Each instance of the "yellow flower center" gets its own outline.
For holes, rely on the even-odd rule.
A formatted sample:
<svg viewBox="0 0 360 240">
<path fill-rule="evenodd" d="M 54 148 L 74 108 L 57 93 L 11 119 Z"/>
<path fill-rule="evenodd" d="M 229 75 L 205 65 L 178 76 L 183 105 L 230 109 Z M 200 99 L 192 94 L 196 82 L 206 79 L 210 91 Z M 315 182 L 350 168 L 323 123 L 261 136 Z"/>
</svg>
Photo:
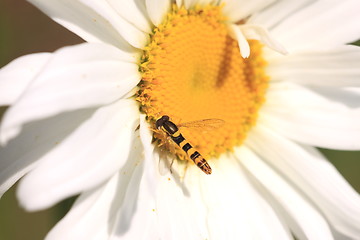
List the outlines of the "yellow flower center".
<svg viewBox="0 0 360 240">
<path fill-rule="evenodd" d="M 189 159 L 185 152 L 180 148 L 162 131 L 155 131 L 155 121 L 164 115 L 168 115 L 173 123 L 180 126 L 184 123 L 192 121 L 200 121 L 192 127 L 179 127 L 180 131 L 187 141 L 206 158 L 218 157 L 222 153 L 231 150 L 243 142 L 249 129 L 255 124 L 258 110 L 263 103 L 268 83 L 268 78 L 263 70 L 266 64 L 262 56 L 262 45 L 257 41 L 249 41 L 251 49 L 251 56 L 245 60 L 241 56 L 237 41 L 230 37 L 226 23 L 226 19 L 222 14 L 221 6 L 214 6 L 196 7 L 190 10 L 179 8 L 174 5 L 162 24 L 153 29 L 150 42 L 144 50 L 140 66 L 142 77 L 137 98 L 141 106 L 141 110 L 147 115 L 147 119 L 154 129 L 154 136 L 160 146 L 164 147 L 180 159 Z M 221 126 L 205 126 L 212 120 L 200 122 L 205 119 L 222 120 Z"/>
</svg>

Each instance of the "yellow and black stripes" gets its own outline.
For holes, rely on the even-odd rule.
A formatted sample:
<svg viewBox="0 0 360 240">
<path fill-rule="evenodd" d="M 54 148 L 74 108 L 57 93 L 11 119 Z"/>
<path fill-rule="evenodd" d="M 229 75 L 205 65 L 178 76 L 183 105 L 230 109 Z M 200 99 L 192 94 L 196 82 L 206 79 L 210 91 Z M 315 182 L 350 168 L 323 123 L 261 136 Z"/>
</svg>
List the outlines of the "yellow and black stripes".
<svg viewBox="0 0 360 240">
<path fill-rule="evenodd" d="M 176 133 L 170 134 L 167 132 L 171 137 L 171 138 L 175 143 L 181 147 L 180 144 L 185 141 L 185 139 L 182 134 L 178 131 L 174 132 Z"/>
<path fill-rule="evenodd" d="M 186 140 L 180 132 L 177 126 L 172 122 L 171 122 L 169 117 L 165 115 L 164 115 L 156 121 L 156 128 L 162 130 L 169 135 L 174 142 L 182 149 L 186 152 L 189 157 L 203 172 L 207 174 L 211 174 L 212 170 L 207 161 L 203 158 L 199 152 L 194 149 L 190 143 L 186 141 Z"/>
<path fill-rule="evenodd" d="M 187 143 L 184 137 L 183 137 L 181 133 L 180 132 L 178 137 L 175 137 L 171 136 L 171 137 L 174 141 L 174 142 L 178 144 L 178 146 L 184 150 L 190 158 L 192 160 L 193 160 L 196 165 L 200 167 L 203 166 L 206 161 L 205 160 L 198 151 L 196 151 L 188 141 Z M 181 140 L 181 141 L 178 140 L 182 139 Z"/>
</svg>

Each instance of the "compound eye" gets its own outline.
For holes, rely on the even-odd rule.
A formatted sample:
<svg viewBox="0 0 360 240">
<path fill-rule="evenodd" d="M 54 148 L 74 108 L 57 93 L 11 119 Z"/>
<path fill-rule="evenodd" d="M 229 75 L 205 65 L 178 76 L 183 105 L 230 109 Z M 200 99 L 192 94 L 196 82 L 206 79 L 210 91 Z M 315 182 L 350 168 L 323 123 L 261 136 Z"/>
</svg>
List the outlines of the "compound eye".
<svg viewBox="0 0 360 240">
<path fill-rule="evenodd" d="M 161 119 L 158 119 L 155 124 L 156 128 L 156 129 L 160 129 L 163 123 Z"/>
<path fill-rule="evenodd" d="M 169 121 L 169 116 L 165 115 L 163 116 L 157 120 L 155 125 L 158 130 L 159 128 L 160 130 L 161 126 L 163 126 L 165 122 Z"/>
</svg>

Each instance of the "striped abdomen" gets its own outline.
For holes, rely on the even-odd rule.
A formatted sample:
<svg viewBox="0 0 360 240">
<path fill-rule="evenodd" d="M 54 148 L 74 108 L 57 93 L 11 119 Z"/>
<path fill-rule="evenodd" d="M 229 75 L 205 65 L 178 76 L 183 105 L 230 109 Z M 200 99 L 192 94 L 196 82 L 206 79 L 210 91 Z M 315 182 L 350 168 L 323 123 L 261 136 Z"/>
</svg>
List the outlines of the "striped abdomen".
<svg viewBox="0 0 360 240">
<path fill-rule="evenodd" d="M 172 140 L 181 148 L 186 152 L 189 157 L 203 172 L 207 174 L 211 174 L 212 170 L 210 166 L 207 162 L 201 155 L 198 151 L 194 149 L 190 143 L 186 141 L 186 140 L 183 136 L 178 130 L 177 132 L 172 135 L 171 136 Z"/>
</svg>

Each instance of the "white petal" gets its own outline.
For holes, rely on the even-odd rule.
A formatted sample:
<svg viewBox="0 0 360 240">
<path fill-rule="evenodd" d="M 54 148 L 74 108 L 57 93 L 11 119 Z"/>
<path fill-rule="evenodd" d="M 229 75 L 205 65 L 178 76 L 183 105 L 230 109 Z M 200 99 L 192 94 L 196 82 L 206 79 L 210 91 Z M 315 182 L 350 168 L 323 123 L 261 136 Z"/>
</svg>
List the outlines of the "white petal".
<svg viewBox="0 0 360 240">
<path fill-rule="evenodd" d="M 360 96 L 360 87 L 347 87 L 349 88 L 345 88 L 343 89 L 349 92 L 353 93 L 359 96 Z"/>
<path fill-rule="evenodd" d="M 129 44 L 124 39 L 117 31 L 113 25 L 103 16 L 99 15 L 95 10 L 88 7 L 80 1 L 52 0 L 47 1 L 35 0 L 27 0 L 37 7 L 54 20 L 89 42 L 98 42 L 107 43 L 118 47 L 124 50 L 131 49 Z"/>
<path fill-rule="evenodd" d="M 248 58 L 250 54 L 250 48 L 249 44 L 241 30 L 238 25 L 232 24 L 230 25 L 229 26 L 229 30 L 232 37 L 238 41 L 238 45 L 240 50 L 240 53 L 243 58 Z"/>
<path fill-rule="evenodd" d="M 245 173 L 232 156 L 222 156 L 221 158 L 210 162 L 214 172 L 208 176 L 203 176 L 203 172 L 199 173 L 204 177 L 200 177 L 201 185 L 196 191 L 200 191 L 203 196 L 202 199 L 207 210 L 208 228 L 210 234 L 209 239 L 221 240 L 224 239 L 262 239 L 266 240 L 271 239 L 292 239 L 288 232 L 281 223 L 279 219 L 272 208 L 264 198 L 256 191 L 254 187 L 247 178 Z"/>
<path fill-rule="evenodd" d="M 159 239 L 151 237 L 150 232 L 156 230 L 151 226 L 157 222 L 146 222 L 145 215 L 150 212 L 155 218 L 156 214 L 153 210 L 153 206 L 149 209 L 141 209 L 147 211 L 140 211 L 141 205 L 140 204 L 146 205 L 149 199 L 144 192 L 139 190 L 139 185 L 144 168 L 142 156 L 142 149 L 140 141 L 136 140 L 126 164 L 105 185 L 81 195 L 69 212 L 50 233 L 47 240 L 61 239 L 143 239 L 138 236 L 146 233 L 149 238 L 144 239 Z M 140 212 L 141 218 L 136 218 L 136 216 Z M 146 231 L 150 227 L 150 231 Z"/>
<path fill-rule="evenodd" d="M 194 1 L 194 5 L 201 6 L 203 6 L 211 4 L 217 4 L 218 0 L 192 0 Z"/>
<path fill-rule="evenodd" d="M 143 31 L 143 32 L 150 33 L 152 29 L 152 26 L 149 18 L 148 17 L 146 10 L 145 3 L 143 0 L 136 0 L 126 1 L 126 4 L 124 1 L 112 0 L 107 0 L 107 1 L 111 6 L 113 8 L 127 21 L 131 23 L 139 29 Z"/>
<path fill-rule="evenodd" d="M 305 49 L 329 49 L 329 48 L 358 40 L 360 33 L 360 25 L 357 23 L 360 22 L 360 2 L 357 0 L 345 0 L 341 1 L 335 0 L 324 0 L 314 2 L 310 5 L 291 15 L 271 31 L 272 34 L 291 52 L 299 51 Z"/>
<path fill-rule="evenodd" d="M 146 171 L 154 171 L 152 159 L 148 162 L 143 157 L 143 149 L 136 133 L 136 139 L 127 162 L 111 180 L 107 183 L 106 187 L 81 195 L 79 199 L 69 213 L 55 228 L 50 235 L 55 237 L 50 239 L 77 239 L 81 238 L 92 239 L 103 239 L 98 236 L 105 233 L 112 235 L 105 238 L 107 239 L 159 239 L 156 219 L 156 215 L 153 189 L 149 188 L 149 179 L 143 178 L 148 175 Z M 150 180 L 155 182 L 156 178 Z"/>
<path fill-rule="evenodd" d="M 149 124 L 145 121 L 146 115 L 141 113 L 140 118 L 140 138 L 142 145 L 144 149 L 144 158 L 145 164 L 144 162 L 145 173 L 143 177 L 145 182 L 148 184 L 147 188 L 150 193 L 153 193 L 151 194 L 153 198 L 154 200 L 157 187 L 157 182 L 159 181 L 155 181 L 156 177 L 156 170 L 154 162 L 154 149 L 155 147 L 153 143 L 152 145 L 153 138 L 153 134 L 149 127 Z"/>
<path fill-rule="evenodd" d="M 169 0 L 145 0 L 147 10 L 150 18 L 152 22 L 155 26 L 157 26 L 162 23 L 163 20 L 166 15 L 169 11 L 171 7 L 171 1 Z"/>
<path fill-rule="evenodd" d="M 132 24 L 121 17 L 108 3 L 104 1 L 92 0 L 79 0 L 88 7 L 93 9 L 102 16 L 106 17 L 106 20 L 114 26 L 114 27 L 129 44 L 136 48 L 143 49 L 148 42 L 149 41 L 149 37 L 148 33 L 141 31 L 137 26 Z"/>
<path fill-rule="evenodd" d="M 252 14 L 257 12 L 264 8 L 268 5 L 275 1 L 276 0 L 254 0 L 250 1 L 246 0 L 223 0 L 220 2 L 225 3 L 223 10 L 224 14 L 228 19 L 228 20 L 232 22 L 236 22 L 245 18 L 251 15 Z"/>
<path fill-rule="evenodd" d="M 194 7 L 197 3 L 199 0 L 183 0 L 183 3 L 186 9 L 190 9 Z"/>
<path fill-rule="evenodd" d="M 110 103 L 120 98 L 136 86 L 141 77 L 138 71 L 138 64 L 122 61 L 124 53 L 118 49 L 109 45 L 97 44 L 82 44 L 76 46 L 63 48 L 54 53 L 50 60 L 28 87 L 21 97 L 5 114 L 1 128 L 1 141 L 4 143 L 15 136 L 20 132 L 22 125 L 28 122 L 56 115 L 62 112 L 102 105 Z"/>
<path fill-rule="evenodd" d="M 259 12 L 255 13 L 248 19 L 247 23 L 252 24 L 252 23 L 261 25 L 267 29 L 271 29 L 283 21 L 290 16 L 308 5 L 314 1 L 312 0 L 300 0 L 292 1 L 284 0 L 280 0 L 272 4 L 263 10 Z"/>
<path fill-rule="evenodd" d="M 348 45 L 346 45 L 327 51 L 316 51 L 296 53 L 270 61 L 267 70 L 273 79 L 281 81 L 288 81 L 311 85 L 341 87 L 347 87 L 360 86 L 360 47 Z"/>
<path fill-rule="evenodd" d="M 0 70 L 0 105 L 10 105 L 17 100 L 24 91 L 31 81 L 41 70 L 49 59 L 51 55 L 50 53 L 38 53 L 36 54 L 26 55 L 14 60 Z"/>
<path fill-rule="evenodd" d="M 158 188 L 157 192 L 156 211 L 158 218 L 158 223 L 161 227 L 161 239 L 183 240 L 184 239 L 209 239 L 207 227 L 206 208 L 202 200 L 201 187 L 199 184 L 199 178 L 207 176 L 194 166 L 186 172 L 185 176 L 179 174 L 177 163 L 175 161 L 172 167 L 173 174 L 169 172 L 159 178 Z"/>
<path fill-rule="evenodd" d="M 258 122 L 270 127 L 278 132 L 291 139 L 311 145 L 333 149 L 354 150 L 360 149 L 360 108 L 353 109 L 346 105 L 340 102 L 333 101 L 303 87 L 287 83 L 272 84 L 267 95 L 267 101 L 263 108 Z"/>
<path fill-rule="evenodd" d="M 159 219 L 159 223 L 162 227 L 162 239 L 212 239 L 216 240 L 229 239 L 291 239 L 291 237 L 281 224 L 273 210 L 264 199 L 261 198 L 254 189 L 243 176 L 243 173 L 236 162 L 227 156 L 223 158 L 210 163 L 213 167 L 214 171 L 212 175 L 206 175 L 193 165 L 188 166 L 186 170 L 185 175 L 179 174 L 177 161 L 174 161 L 172 174 L 161 176 L 159 185 L 157 211 Z M 183 226 L 179 229 L 177 226 Z"/>
<path fill-rule="evenodd" d="M 61 142 L 83 122 L 87 119 L 91 117 L 95 110 L 93 109 L 85 109 L 72 112 L 63 113 L 54 117 L 30 123 L 25 125 L 23 130 L 18 137 L 10 141 L 6 147 L 0 147 L 0 154 L 1 158 L 0 165 L 0 196 L 5 192 L 18 180 L 25 174 L 37 166 L 41 157 L 54 148 Z"/>
<path fill-rule="evenodd" d="M 360 88 L 345 88 L 331 87 L 309 86 L 308 88 L 311 90 L 327 99 L 331 99 L 333 101 L 343 104 L 352 109 L 359 109 L 360 107 Z"/>
<path fill-rule="evenodd" d="M 255 152 L 280 172 L 302 191 L 306 194 L 309 199 L 320 209 L 333 227 L 340 232 L 355 239 L 360 235 L 360 197 L 329 162 L 325 159 L 313 148 L 297 144 L 282 137 L 269 128 L 263 126 L 257 125 L 248 138 L 248 144 L 252 149 Z M 276 148 L 273 146 L 276 142 Z"/>
<path fill-rule="evenodd" d="M 117 14 L 115 10 L 106 1 L 88 0 L 50 0 L 46 1 L 38 0 L 29 0 L 32 3 L 43 11 L 54 20 L 75 33 L 89 42 L 99 42 L 111 44 L 123 50 L 129 51 L 133 51 L 129 44 L 138 48 L 142 48 L 147 42 L 148 35 L 143 32 Z"/>
<path fill-rule="evenodd" d="M 178 7 L 181 7 L 183 2 L 183 0 L 175 0 Z"/>
<path fill-rule="evenodd" d="M 239 26 L 242 32 L 247 39 L 253 39 L 258 40 L 265 45 L 270 48 L 282 54 L 287 54 L 287 50 L 278 42 L 274 39 L 266 29 L 259 25 L 249 24 L 245 24 Z"/>
<path fill-rule="evenodd" d="M 18 195 L 20 202 L 26 209 L 31 210 L 43 209 L 50 206 L 63 199 L 94 187 L 107 179 L 117 171 L 127 161 L 134 137 L 134 133 L 135 129 L 138 125 L 138 107 L 134 100 L 123 100 L 108 106 L 100 108 L 95 114 L 55 148 L 43 157 L 39 166 L 23 178 L 18 189 Z"/>
<path fill-rule="evenodd" d="M 288 183 L 283 179 L 278 174 L 246 147 L 236 148 L 235 153 L 238 159 L 258 181 L 266 188 L 266 193 L 270 193 L 274 199 L 278 202 L 279 206 L 285 211 L 284 215 L 288 214 L 290 218 L 286 221 L 298 238 L 303 235 L 302 239 L 333 239 L 331 231 L 326 221 L 319 211 L 315 208 Z M 276 143 L 274 143 L 272 147 L 277 148 Z M 293 221 L 297 226 L 291 226 Z M 301 232 L 296 232 L 299 227 Z M 269 196 L 267 199 L 270 200 Z"/>
<path fill-rule="evenodd" d="M 48 234 L 45 239 L 48 240 L 60 240 L 64 239 L 68 240 L 87 239 L 107 239 L 109 236 L 107 223 L 111 220 L 111 210 L 110 210 L 118 189 L 117 184 L 119 180 L 119 175 L 117 174 L 105 184 L 91 191 L 81 194 L 75 202 L 67 215 L 59 222 L 56 225 Z M 102 235 L 102 238 L 98 237 Z"/>
<path fill-rule="evenodd" d="M 131 166 L 135 166 L 135 171 L 123 173 L 132 176 L 126 184 L 125 186 L 123 182 L 121 187 L 124 195 L 120 198 L 122 203 L 118 205 L 116 216 L 116 220 L 114 223 L 114 228 L 110 239 L 137 239 L 141 240 L 150 239 L 160 239 L 157 221 L 157 215 L 155 201 L 155 193 L 151 186 L 157 181 L 157 178 L 150 179 L 146 176 L 155 175 L 154 167 L 154 163 L 153 159 L 143 159 L 143 148 L 141 147 L 136 150 L 140 153 Z"/>
</svg>

